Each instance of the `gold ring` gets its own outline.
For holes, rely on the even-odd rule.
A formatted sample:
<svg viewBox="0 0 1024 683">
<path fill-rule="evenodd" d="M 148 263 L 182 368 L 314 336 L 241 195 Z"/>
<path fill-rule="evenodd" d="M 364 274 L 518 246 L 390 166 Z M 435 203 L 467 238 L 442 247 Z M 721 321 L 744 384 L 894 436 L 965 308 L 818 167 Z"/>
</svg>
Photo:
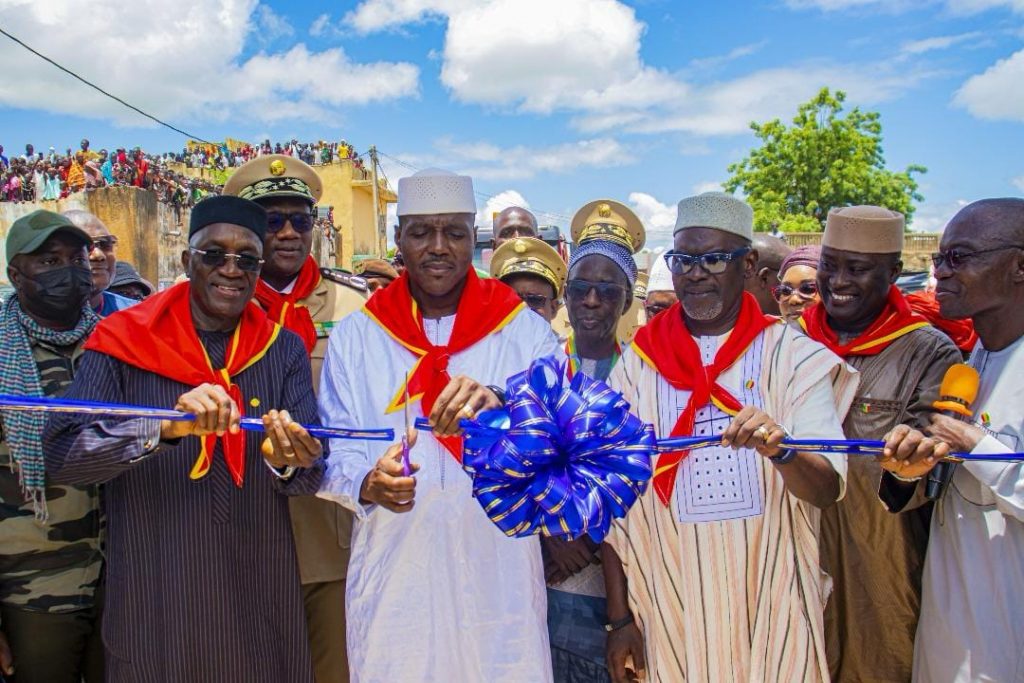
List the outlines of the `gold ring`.
<svg viewBox="0 0 1024 683">
<path fill-rule="evenodd" d="M 467 419 L 473 419 L 475 415 L 474 409 L 467 403 L 462 408 L 460 412 L 465 415 Z"/>
<path fill-rule="evenodd" d="M 769 437 L 769 429 L 763 425 L 756 429 L 754 433 L 759 435 L 763 441 L 767 441 Z"/>
</svg>

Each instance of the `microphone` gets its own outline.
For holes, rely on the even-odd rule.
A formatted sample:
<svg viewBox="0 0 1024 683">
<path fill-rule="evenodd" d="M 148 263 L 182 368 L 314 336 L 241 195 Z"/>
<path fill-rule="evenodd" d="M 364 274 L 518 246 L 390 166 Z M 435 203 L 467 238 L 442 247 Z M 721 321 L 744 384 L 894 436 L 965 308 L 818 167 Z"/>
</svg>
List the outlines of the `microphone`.
<svg viewBox="0 0 1024 683">
<path fill-rule="evenodd" d="M 942 414 L 961 421 L 973 415 L 970 406 L 977 396 L 979 381 L 979 374 L 975 369 L 965 364 L 954 364 L 947 370 L 940 385 L 939 400 L 933 402 L 932 407 Z M 925 495 L 928 500 L 936 500 L 951 480 L 955 467 L 955 462 L 940 462 L 927 474 Z"/>
</svg>

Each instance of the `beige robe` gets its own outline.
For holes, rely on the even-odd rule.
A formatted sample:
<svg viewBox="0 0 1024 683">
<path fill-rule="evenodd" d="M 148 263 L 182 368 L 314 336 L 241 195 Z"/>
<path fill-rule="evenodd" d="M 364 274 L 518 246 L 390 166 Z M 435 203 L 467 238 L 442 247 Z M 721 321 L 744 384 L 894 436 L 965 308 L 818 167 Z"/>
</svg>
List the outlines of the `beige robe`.
<svg viewBox="0 0 1024 683">
<path fill-rule="evenodd" d="M 645 639 L 648 680 L 663 683 L 702 681 L 792 682 L 828 680 L 822 616 L 830 585 L 818 562 L 819 510 L 789 494 L 774 465 L 759 457 L 764 511 L 760 516 L 716 522 L 681 523 L 650 488 L 624 520 L 618 521 L 608 539 L 624 564 L 630 605 Z M 754 392 L 764 409 L 797 438 L 842 438 L 840 422 L 852 399 L 858 378 L 836 356 L 798 331 L 783 325 L 772 326 L 759 336 L 741 359 L 718 379 L 734 396 Z M 670 427 L 661 426 L 659 399 L 668 383 L 631 349 L 614 370 L 609 383 L 623 394 L 641 419 L 658 425 L 658 436 L 666 436 Z M 827 456 L 845 486 L 846 457 Z M 757 378 L 744 377 L 744 369 L 759 368 Z"/>
</svg>

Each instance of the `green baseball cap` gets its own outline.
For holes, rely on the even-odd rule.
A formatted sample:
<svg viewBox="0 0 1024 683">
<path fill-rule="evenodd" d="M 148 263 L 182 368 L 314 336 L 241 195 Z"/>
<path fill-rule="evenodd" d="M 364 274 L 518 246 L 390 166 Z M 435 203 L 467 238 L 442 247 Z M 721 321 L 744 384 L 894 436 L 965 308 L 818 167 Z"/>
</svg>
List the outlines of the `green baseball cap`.
<svg viewBox="0 0 1024 683">
<path fill-rule="evenodd" d="M 80 228 L 72 223 L 67 217 L 55 212 L 39 209 L 19 218 L 10 226 L 6 239 L 6 257 L 8 261 L 18 254 L 29 254 L 38 250 L 49 237 L 58 231 L 66 231 L 81 239 L 87 245 L 91 240 L 90 236 Z"/>
</svg>

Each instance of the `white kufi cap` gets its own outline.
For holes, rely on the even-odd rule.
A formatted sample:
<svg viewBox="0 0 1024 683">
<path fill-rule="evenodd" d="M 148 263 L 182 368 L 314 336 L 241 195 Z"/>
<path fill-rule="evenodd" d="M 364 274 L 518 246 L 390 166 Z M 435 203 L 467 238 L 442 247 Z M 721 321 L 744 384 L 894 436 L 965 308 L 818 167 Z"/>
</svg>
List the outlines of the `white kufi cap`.
<svg viewBox="0 0 1024 683">
<path fill-rule="evenodd" d="M 455 213 L 476 213 L 476 205 L 471 177 L 458 175 L 448 171 L 437 169 L 427 169 L 399 180 L 398 187 L 397 215 L 429 215 Z"/>
<path fill-rule="evenodd" d="M 695 227 L 711 228 L 734 234 L 749 240 L 753 240 L 753 210 L 747 203 L 730 194 L 719 192 L 708 192 L 681 200 L 678 205 L 678 213 L 674 233 L 686 228 Z"/>
<path fill-rule="evenodd" d="M 674 288 L 670 271 L 663 254 L 659 254 L 650 268 L 649 278 L 647 288 L 647 294 L 654 292 L 674 292 Z"/>
</svg>

